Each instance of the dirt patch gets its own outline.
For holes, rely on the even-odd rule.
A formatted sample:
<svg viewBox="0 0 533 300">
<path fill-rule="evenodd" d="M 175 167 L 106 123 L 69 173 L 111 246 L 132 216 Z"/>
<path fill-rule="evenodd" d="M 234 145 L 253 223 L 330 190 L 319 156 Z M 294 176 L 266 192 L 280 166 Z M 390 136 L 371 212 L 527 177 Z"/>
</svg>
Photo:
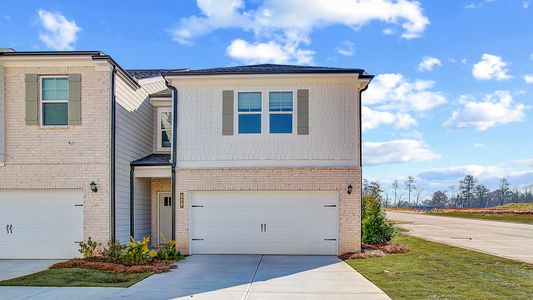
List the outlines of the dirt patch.
<svg viewBox="0 0 533 300">
<path fill-rule="evenodd" d="M 357 252 L 353 253 L 353 252 L 343 254 L 339 256 L 342 260 L 355 259 L 363 259 L 377 257 L 381 257 L 387 254 L 407 253 L 410 250 L 409 247 L 397 244 L 389 243 L 391 244 L 379 244 L 373 245 L 367 244 L 363 244 L 361 252 Z"/>
<path fill-rule="evenodd" d="M 110 271 L 124 273 L 144 273 L 148 272 L 157 273 L 163 273 L 168 271 L 171 269 L 176 268 L 176 263 L 172 262 L 158 261 L 145 265 L 137 265 L 127 266 L 119 264 L 95 260 L 79 259 L 72 259 L 67 261 L 54 264 L 55 265 L 50 266 L 50 269 L 79 268 L 88 269 L 93 269 L 105 271 Z"/>
</svg>

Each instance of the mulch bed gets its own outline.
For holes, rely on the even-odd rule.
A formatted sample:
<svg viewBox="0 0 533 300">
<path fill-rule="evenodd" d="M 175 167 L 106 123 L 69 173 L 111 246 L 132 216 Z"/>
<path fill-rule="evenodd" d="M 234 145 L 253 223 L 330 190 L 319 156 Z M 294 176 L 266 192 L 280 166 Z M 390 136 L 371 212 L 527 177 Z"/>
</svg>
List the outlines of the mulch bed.
<svg viewBox="0 0 533 300">
<path fill-rule="evenodd" d="M 353 252 L 343 254 L 339 256 L 342 260 L 355 259 L 363 259 L 375 257 L 381 257 L 387 254 L 407 253 L 410 250 L 409 247 L 397 244 L 390 243 L 388 244 L 377 244 L 373 245 L 367 244 L 363 244 L 361 248 L 362 248 L 361 252 L 357 252 L 353 253 Z"/>
<path fill-rule="evenodd" d="M 105 271 L 110 271 L 124 273 L 145 273 L 149 272 L 154 273 L 163 273 L 177 267 L 175 262 L 155 261 L 149 264 L 143 265 L 134 265 L 128 266 L 120 264 L 107 262 L 96 259 L 72 259 L 67 261 L 54 264 L 49 268 L 52 269 L 75 268 L 93 269 Z"/>
</svg>

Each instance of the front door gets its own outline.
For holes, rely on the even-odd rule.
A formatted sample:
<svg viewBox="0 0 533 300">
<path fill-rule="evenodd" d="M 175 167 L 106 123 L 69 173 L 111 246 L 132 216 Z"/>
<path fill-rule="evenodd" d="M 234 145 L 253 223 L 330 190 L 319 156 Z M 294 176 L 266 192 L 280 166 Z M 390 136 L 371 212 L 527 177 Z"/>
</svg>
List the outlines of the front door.
<svg viewBox="0 0 533 300">
<path fill-rule="evenodd" d="M 172 239 L 172 199 L 170 193 L 159 193 L 159 205 L 158 203 L 159 210 L 159 230 L 158 239 L 160 244 L 168 242 Z"/>
</svg>

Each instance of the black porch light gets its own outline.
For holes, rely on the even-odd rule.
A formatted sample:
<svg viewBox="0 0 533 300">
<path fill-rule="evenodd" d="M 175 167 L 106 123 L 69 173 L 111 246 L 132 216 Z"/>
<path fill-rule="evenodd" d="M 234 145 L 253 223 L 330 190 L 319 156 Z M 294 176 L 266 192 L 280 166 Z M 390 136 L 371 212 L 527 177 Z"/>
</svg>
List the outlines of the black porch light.
<svg viewBox="0 0 533 300">
<path fill-rule="evenodd" d="M 98 191 L 97 185 L 93 180 L 90 184 L 91 191 L 95 193 Z"/>
<path fill-rule="evenodd" d="M 350 194 L 352 193 L 353 188 L 351 184 L 350 183 L 347 189 L 347 193 Z"/>
</svg>

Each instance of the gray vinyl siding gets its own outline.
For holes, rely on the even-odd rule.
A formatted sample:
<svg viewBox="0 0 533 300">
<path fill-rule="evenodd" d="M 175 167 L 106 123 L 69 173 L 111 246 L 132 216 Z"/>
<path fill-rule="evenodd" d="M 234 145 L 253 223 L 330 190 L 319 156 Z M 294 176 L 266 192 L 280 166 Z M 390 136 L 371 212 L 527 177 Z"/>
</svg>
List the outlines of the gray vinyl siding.
<svg viewBox="0 0 533 300">
<path fill-rule="evenodd" d="M 149 94 L 165 89 L 166 87 L 163 81 L 147 84 L 136 90 L 131 87 L 121 78 L 117 75 L 115 88 L 116 102 L 116 136 L 115 147 L 116 151 L 115 190 L 116 216 L 116 239 L 125 242 L 129 239 L 130 229 L 130 165 L 131 161 L 141 158 L 152 153 L 153 145 L 153 133 L 152 129 L 154 110 L 149 102 Z M 135 238 L 150 236 L 151 229 L 150 180 L 135 179 Z"/>
<path fill-rule="evenodd" d="M 5 71 L 3 66 L 0 66 L 0 165 L 4 163 L 5 161 L 5 151 L 6 153 L 5 144 Z"/>
</svg>

